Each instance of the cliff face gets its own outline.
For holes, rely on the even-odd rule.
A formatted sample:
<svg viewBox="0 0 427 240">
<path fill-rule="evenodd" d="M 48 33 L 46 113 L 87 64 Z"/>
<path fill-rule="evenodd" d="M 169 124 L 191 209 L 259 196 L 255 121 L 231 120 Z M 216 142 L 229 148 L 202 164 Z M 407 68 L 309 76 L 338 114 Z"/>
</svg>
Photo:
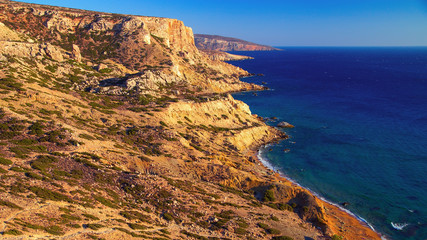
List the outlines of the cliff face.
<svg viewBox="0 0 427 240">
<path fill-rule="evenodd" d="M 215 35 L 195 34 L 195 41 L 197 48 L 202 50 L 221 51 L 267 51 L 280 50 L 275 48 L 267 46 L 257 44 L 238 39 L 234 38 L 224 37 Z"/>
<path fill-rule="evenodd" d="M 95 64 L 109 59 L 135 73 L 155 69 L 163 72 L 168 75 L 177 77 L 191 89 L 206 93 L 215 92 L 237 91 L 254 87 L 239 81 L 238 77 L 247 75 L 246 71 L 220 61 L 211 60 L 207 55 L 197 50 L 191 28 L 187 27 L 180 21 L 173 19 L 98 13 L 80 10 L 25 4 L 6 1 L 0 5 L 1 39 L 23 43 L 13 47 L 22 53 L 26 52 L 28 57 L 34 57 L 35 49 L 40 48 L 40 43 L 53 45 L 61 54 L 47 55 L 60 61 L 73 58 L 72 49 L 78 48 L 84 63 Z M 234 83 L 233 88 L 219 89 L 215 86 L 222 85 L 221 82 Z M 10 54 L 11 48 L 2 48 L 0 53 Z M 207 79 L 216 79 L 213 89 Z"/>
<path fill-rule="evenodd" d="M 350 221 L 302 188 L 295 186 L 260 164 L 252 153 L 260 145 L 286 137 L 284 133 L 267 125 L 251 113 L 247 105 L 223 92 L 261 89 L 257 86 L 241 82 L 237 76 L 248 74 L 243 70 L 210 58 L 195 48 L 191 30 L 177 20 L 161 18 L 118 15 L 4 1 L 0 2 L 0 48 L 0 233 L 3 239 L 45 239 L 49 238 L 88 239 L 102 238 L 107 239 L 264 239 L 292 237 L 296 239 L 317 239 L 330 237 L 335 233 L 350 239 L 375 239 L 376 235 L 367 229 Z"/>
</svg>

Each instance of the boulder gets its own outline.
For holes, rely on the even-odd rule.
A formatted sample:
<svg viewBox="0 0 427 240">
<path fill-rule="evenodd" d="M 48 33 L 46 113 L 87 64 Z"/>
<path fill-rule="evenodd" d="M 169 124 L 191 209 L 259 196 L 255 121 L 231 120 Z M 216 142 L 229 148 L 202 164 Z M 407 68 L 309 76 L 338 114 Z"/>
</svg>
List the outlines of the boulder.
<svg viewBox="0 0 427 240">
<path fill-rule="evenodd" d="M 280 122 L 277 126 L 277 127 L 286 128 L 293 128 L 295 127 L 291 124 L 287 122 Z"/>
<path fill-rule="evenodd" d="M 5 55 L 0 54 L 0 62 L 5 61 L 9 60 L 6 58 L 8 57 L 3 56 Z"/>
<path fill-rule="evenodd" d="M 56 61 L 60 62 L 64 61 L 63 55 L 62 54 L 60 50 L 54 46 L 50 44 L 46 44 L 43 48 L 47 56 Z"/>
<path fill-rule="evenodd" d="M 101 62 L 98 66 L 97 65 L 95 69 L 98 71 L 100 71 L 104 69 L 107 69 L 108 67 L 106 64 L 102 63 Z"/>
</svg>

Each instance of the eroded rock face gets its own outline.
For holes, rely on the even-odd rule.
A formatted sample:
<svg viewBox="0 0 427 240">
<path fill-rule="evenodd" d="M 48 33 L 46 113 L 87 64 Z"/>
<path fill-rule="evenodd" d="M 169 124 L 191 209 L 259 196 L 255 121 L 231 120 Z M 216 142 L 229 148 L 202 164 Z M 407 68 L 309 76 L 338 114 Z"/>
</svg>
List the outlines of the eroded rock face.
<svg viewBox="0 0 427 240">
<path fill-rule="evenodd" d="M 113 30 L 114 26 L 114 23 L 103 18 L 97 18 L 97 19 L 90 23 L 88 27 L 89 31 L 96 32 L 101 32 Z"/>
<path fill-rule="evenodd" d="M 131 93 L 148 94 L 155 94 L 163 86 L 170 84 L 175 84 L 184 83 L 184 81 L 178 77 L 172 74 L 166 74 L 165 72 L 153 70 L 148 70 L 143 72 L 126 76 L 122 78 L 113 78 L 100 81 L 93 79 L 89 80 L 82 84 L 76 85 L 74 88 L 76 89 L 105 94 L 116 95 L 127 95 Z"/>
<path fill-rule="evenodd" d="M 48 43 L 42 47 L 48 57 L 52 58 L 52 59 L 57 61 L 60 62 L 64 61 L 64 58 L 60 50 L 56 47 Z"/>
<path fill-rule="evenodd" d="M 49 29 L 55 29 L 60 32 L 66 32 L 73 31 L 75 24 L 72 19 L 71 19 L 60 14 L 52 14 L 49 19 L 45 22 L 45 26 Z M 47 15 L 50 13 L 48 12 L 37 11 L 37 14 L 42 15 Z"/>
<path fill-rule="evenodd" d="M 4 54 L 12 56 L 25 57 L 38 57 L 36 58 L 48 57 L 56 61 L 60 62 L 64 61 L 63 51 L 59 48 L 50 44 L 39 44 L 35 43 L 17 42 L 0 41 L 0 54 Z"/>
<path fill-rule="evenodd" d="M 21 41 L 21 39 L 18 34 L 10 29 L 1 22 L 0 23 L 0 41 Z"/>
<path fill-rule="evenodd" d="M 73 48 L 72 52 L 71 57 L 78 62 L 81 62 L 82 58 L 81 54 L 80 49 L 77 45 L 73 44 Z"/>
</svg>

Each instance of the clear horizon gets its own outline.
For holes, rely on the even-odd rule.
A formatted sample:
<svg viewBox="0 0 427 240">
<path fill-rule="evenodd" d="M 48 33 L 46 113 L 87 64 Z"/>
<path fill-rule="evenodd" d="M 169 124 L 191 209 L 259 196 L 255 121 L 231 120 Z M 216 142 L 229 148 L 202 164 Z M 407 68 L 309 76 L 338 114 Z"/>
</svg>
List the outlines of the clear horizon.
<svg viewBox="0 0 427 240">
<path fill-rule="evenodd" d="M 402 47 L 407 46 L 420 47 L 427 46 L 427 0 L 376 0 L 364 1 L 348 0 L 344 1 L 336 0 L 304 0 L 296 2 L 289 0 L 272 0 L 264 1 L 262 5 L 257 1 L 250 0 L 246 1 L 238 0 L 222 1 L 197 1 L 193 0 L 175 1 L 161 0 L 157 1 L 133 0 L 122 0 L 119 5 L 117 1 L 107 0 L 100 1 L 96 0 L 89 1 L 77 0 L 58 2 L 54 0 L 23 0 L 23 2 L 42 4 L 114 13 L 174 18 L 183 21 L 185 25 L 191 27 L 194 33 L 217 35 L 236 38 L 264 45 L 294 47 Z"/>
</svg>

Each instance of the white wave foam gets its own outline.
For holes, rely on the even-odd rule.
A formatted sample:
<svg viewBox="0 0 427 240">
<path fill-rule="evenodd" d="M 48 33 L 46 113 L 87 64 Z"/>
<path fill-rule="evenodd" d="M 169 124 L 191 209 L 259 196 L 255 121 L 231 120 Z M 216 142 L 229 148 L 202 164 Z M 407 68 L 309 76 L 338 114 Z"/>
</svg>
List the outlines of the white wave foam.
<svg viewBox="0 0 427 240">
<path fill-rule="evenodd" d="M 309 188 L 301 186 L 301 185 L 294 180 L 287 176 L 285 174 L 278 170 L 278 168 L 272 165 L 268 160 L 268 159 L 263 158 L 262 154 L 263 154 L 265 150 L 271 146 L 273 144 L 269 144 L 262 147 L 260 148 L 257 155 L 258 159 L 260 160 L 263 165 L 272 170 L 279 173 L 281 175 L 294 184 L 298 186 L 306 189 L 312 193 L 314 195 L 323 201 L 328 203 L 338 208 L 357 219 L 361 222 L 365 224 L 374 231 L 378 233 L 372 225 L 363 218 L 337 204 L 329 201 L 324 198 Z M 387 238 L 381 234 L 380 234 L 382 239 L 386 240 Z"/>
<path fill-rule="evenodd" d="M 391 222 L 392 227 L 397 230 L 401 231 L 410 224 L 406 223 L 395 223 Z"/>
</svg>

